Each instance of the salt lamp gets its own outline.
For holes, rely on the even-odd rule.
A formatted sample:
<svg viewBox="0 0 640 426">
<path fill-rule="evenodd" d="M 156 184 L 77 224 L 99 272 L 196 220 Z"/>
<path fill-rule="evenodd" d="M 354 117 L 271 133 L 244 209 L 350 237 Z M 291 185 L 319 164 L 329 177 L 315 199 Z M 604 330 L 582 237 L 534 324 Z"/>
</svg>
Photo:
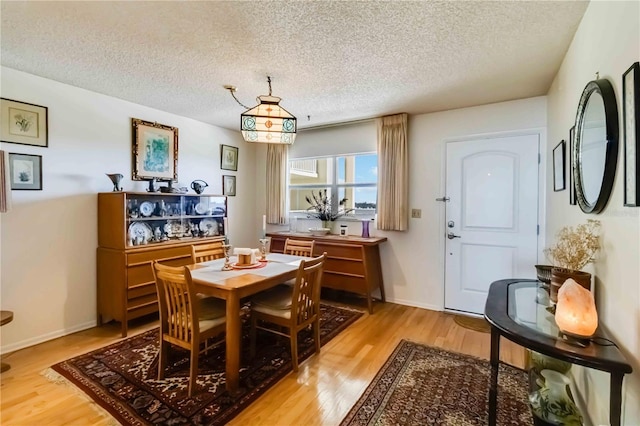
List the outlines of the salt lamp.
<svg viewBox="0 0 640 426">
<path fill-rule="evenodd" d="M 574 336 L 580 338 L 590 338 L 595 332 L 598 325 L 597 313 L 593 296 L 591 292 L 587 290 L 572 279 L 567 279 L 558 292 L 558 299 L 555 314 L 555 321 L 561 331 L 570 336 Z"/>
</svg>

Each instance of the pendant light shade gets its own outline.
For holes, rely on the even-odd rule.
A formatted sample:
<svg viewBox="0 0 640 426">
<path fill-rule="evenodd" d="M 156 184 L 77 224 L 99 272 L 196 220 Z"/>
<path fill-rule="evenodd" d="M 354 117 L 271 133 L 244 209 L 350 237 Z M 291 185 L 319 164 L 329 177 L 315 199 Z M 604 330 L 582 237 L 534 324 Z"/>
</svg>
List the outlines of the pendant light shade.
<svg viewBox="0 0 640 426">
<path fill-rule="evenodd" d="M 248 109 L 241 115 L 241 132 L 245 141 L 255 143 L 293 144 L 295 140 L 297 128 L 297 122 L 295 117 L 279 105 L 281 98 L 277 97 L 271 95 L 271 79 L 268 75 L 269 95 L 264 95 L 257 98 L 259 104 L 253 108 L 249 108 L 238 101 L 235 95 L 236 87 L 232 86 L 225 86 L 237 103 Z"/>
<path fill-rule="evenodd" d="M 289 144 L 293 144 L 295 140 L 297 127 L 296 124 L 296 118 L 279 105 L 281 98 L 270 96 L 258 96 L 259 104 L 241 114 L 241 129 L 244 140 L 248 142 Z"/>
</svg>

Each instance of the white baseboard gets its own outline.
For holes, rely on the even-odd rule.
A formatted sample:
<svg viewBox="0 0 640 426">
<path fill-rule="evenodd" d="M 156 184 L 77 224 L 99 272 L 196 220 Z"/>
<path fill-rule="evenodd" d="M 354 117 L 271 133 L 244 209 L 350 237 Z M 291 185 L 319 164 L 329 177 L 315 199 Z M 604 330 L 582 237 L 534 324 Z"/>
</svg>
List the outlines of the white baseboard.
<svg viewBox="0 0 640 426">
<path fill-rule="evenodd" d="M 415 301 L 400 299 L 394 299 L 386 298 L 386 301 L 392 303 L 400 304 L 401 305 L 414 307 L 421 308 L 434 311 L 442 311 L 444 310 L 440 307 L 435 305 L 427 304 L 416 303 Z"/>
<path fill-rule="evenodd" d="M 67 328 L 31 338 L 7 345 L 3 345 L 0 349 L 0 354 L 4 354 L 12 352 L 42 343 L 60 337 L 91 328 L 96 327 L 97 325 L 97 320 L 93 320 L 85 323 L 76 325 L 70 328 Z"/>
</svg>

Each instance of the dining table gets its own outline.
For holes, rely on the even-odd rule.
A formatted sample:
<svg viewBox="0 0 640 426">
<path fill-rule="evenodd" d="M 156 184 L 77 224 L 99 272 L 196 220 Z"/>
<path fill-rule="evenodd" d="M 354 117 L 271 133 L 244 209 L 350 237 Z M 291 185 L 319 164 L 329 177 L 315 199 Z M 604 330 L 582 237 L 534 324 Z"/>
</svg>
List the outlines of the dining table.
<svg viewBox="0 0 640 426">
<path fill-rule="evenodd" d="M 265 261 L 257 262 L 251 266 L 237 265 L 237 260 L 235 256 L 231 256 L 229 261 L 232 266 L 232 270 L 222 270 L 225 263 L 225 258 L 205 262 L 194 265 L 191 273 L 196 292 L 226 300 L 226 390 L 233 395 L 239 392 L 242 325 L 240 314 L 241 299 L 258 293 L 291 279 L 295 278 L 301 261 L 305 257 L 276 253 L 268 253 Z"/>
</svg>

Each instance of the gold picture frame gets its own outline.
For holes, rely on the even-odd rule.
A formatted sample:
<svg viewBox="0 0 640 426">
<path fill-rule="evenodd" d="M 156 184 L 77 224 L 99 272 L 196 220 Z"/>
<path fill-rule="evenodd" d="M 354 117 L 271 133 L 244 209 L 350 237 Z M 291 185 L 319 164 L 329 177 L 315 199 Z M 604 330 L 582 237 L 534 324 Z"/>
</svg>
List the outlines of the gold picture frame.
<svg viewBox="0 0 640 426">
<path fill-rule="evenodd" d="M 132 118 L 133 140 L 133 157 L 132 180 L 137 181 L 155 179 L 161 181 L 176 181 L 178 178 L 177 166 L 178 162 L 178 128 L 153 122 L 145 121 L 140 119 Z"/>
<path fill-rule="evenodd" d="M 43 147 L 48 147 L 48 108 L 43 106 L 27 103 L 5 98 L 0 98 L 0 141 L 10 143 Z"/>
</svg>

